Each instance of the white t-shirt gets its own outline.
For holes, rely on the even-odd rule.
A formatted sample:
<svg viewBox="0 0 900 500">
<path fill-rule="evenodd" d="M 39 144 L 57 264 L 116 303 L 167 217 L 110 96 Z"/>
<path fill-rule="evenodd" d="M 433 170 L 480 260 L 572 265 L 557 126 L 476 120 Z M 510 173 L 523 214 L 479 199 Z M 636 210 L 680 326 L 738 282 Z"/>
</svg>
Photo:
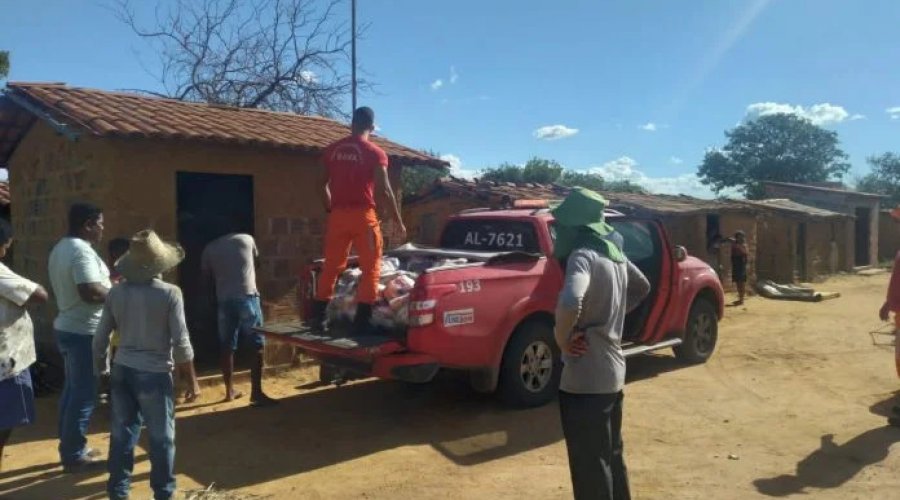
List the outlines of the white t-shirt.
<svg viewBox="0 0 900 500">
<path fill-rule="evenodd" d="M 24 305 L 38 287 L 37 284 L 14 273 L 6 266 L 0 263 L 0 380 L 5 380 L 14 376 L 25 370 L 36 361 L 35 347 L 32 321 Z"/>
<path fill-rule="evenodd" d="M 54 328 L 59 331 L 89 335 L 93 335 L 98 327 L 103 307 L 103 303 L 93 304 L 82 301 L 77 288 L 78 284 L 98 283 L 107 288 L 111 288 L 110 275 L 107 266 L 89 243 L 79 238 L 66 237 L 59 241 L 51 252 L 49 259 L 49 276 L 59 312 L 54 322 Z"/>
</svg>

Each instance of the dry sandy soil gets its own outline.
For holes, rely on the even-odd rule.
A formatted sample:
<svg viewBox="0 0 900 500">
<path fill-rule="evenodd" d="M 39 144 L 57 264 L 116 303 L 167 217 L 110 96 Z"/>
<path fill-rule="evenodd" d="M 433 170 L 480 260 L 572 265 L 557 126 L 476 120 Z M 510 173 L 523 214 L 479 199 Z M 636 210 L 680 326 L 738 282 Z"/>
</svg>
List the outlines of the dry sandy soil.
<svg viewBox="0 0 900 500">
<path fill-rule="evenodd" d="M 891 351 L 874 346 L 868 332 L 881 326 L 876 317 L 888 275 L 834 278 L 822 287 L 843 293 L 839 299 L 817 304 L 769 301 L 756 297 L 741 308 L 729 308 L 721 325 L 719 350 L 706 366 L 680 367 L 668 353 L 631 360 L 626 395 L 626 450 L 635 499 L 729 499 L 799 496 L 842 499 L 900 498 L 900 453 L 891 453 L 900 431 L 884 424 L 898 387 Z M 212 484 L 237 493 L 275 498 L 568 498 L 571 494 L 556 405 L 527 411 L 505 410 L 488 397 L 474 395 L 452 379 L 413 392 L 393 383 L 365 381 L 338 388 L 314 388 L 310 372 L 286 374 L 267 382 L 273 394 L 283 400 L 278 408 L 252 409 L 242 403 L 218 404 L 219 390 L 207 389 L 200 405 L 178 408 L 178 488 L 193 489 Z M 0 472 L 0 497 L 19 499 L 103 498 L 105 474 L 61 475 L 55 459 L 54 400 L 41 399 L 38 425 L 16 431 Z M 149 498 L 147 454 L 139 448 L 133 498 Z M 108 418 L 102 410 L 92 424 L 91 445 L 106 450 Z"/>
</svg>

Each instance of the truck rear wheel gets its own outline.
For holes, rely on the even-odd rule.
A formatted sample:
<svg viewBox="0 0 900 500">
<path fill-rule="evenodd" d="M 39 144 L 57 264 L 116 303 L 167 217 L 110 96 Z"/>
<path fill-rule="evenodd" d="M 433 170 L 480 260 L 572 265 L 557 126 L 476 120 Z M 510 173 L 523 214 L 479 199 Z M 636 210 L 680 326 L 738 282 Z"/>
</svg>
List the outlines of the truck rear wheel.
<svg viewBox="0 0 900 500">
<path fill-rule="evenodd" d="M 714 352 L 717 341 L 718 331 L 718 319 L 715 306 L 708 300 L 701 298 L 695 301 L 690 311 L 686 327 L 683 343 L 673 348 L 674 353 L 680 361 L 691 364 L 697 364 L 706 362 Z"/>
<path fill-rule="evenodd" d="M 552 325 L 541 322 L 528 322 L 518 327 L 507 344 L 501 364 L 499 380 L 499 395 L 502 401 L 509 405 L 522 408 L 541 406 L 552 400 L 558 390 L 561 368 L 560 356 L 553 335 Z"/>
</svg>

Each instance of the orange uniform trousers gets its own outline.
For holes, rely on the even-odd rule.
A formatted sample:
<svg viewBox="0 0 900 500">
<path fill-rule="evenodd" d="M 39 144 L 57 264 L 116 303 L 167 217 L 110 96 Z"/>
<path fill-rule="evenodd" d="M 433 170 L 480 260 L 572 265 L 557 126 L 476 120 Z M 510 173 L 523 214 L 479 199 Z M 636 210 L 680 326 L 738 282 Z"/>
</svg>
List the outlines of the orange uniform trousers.
<svg viewBox="0 0 900 500">
<path fill-rule="evenodd" d="M 381 267 L 383 240 L 377 214 L 373 208 L 368 209 L 335 209 L 328 215 L 324 246 L 324 264 L 318 282 L 316 293 L 316 300 L 327 301 L 332 298 L 336 281 L 340 274 L 346 269 L 351 246 L 351 243 L 358 257 L 358 263 L 362 272 L 357 291 L 357 303 L 373 304 L 376 299 Z"/>
</svg>

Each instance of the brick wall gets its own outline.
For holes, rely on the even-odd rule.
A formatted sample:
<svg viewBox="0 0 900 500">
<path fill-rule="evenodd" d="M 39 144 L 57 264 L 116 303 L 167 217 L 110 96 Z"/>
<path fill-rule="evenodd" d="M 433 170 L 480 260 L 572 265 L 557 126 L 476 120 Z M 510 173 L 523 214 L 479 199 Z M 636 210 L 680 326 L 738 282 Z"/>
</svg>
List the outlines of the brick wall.
<svg viewBox="0 0 900 500">
<path fill-rule="evenodd" d="M 883 211 L 879 213 L 879 261 L 892 261 L 897 253 L 900 249 L 900 225 L 890 216 L 889 212 Z"/>
<path fill-rule="evenodd" d="M 110 191 L 110 153 L 98 147 L 98 141 L 90 137 L 81 137 L 78 142 L 68 140 L 58 134 L 42 121 L 37 121 L 17 149 L 9 163 L 11 196 L 14 201 L 11 215 L 15 233 L 14 269 L 25 276 L 40 283 L 50 290 L 47 268 L 49 252 L 60 237 L 66 233 L 66 215 L 69 205 L 75 201 L 89 201 L 102 206 L 108 202 Z M 52 321 L 57 311 L 52 302 L 31 312 L 39 343 L 52 344 Z"/>
</svg>

